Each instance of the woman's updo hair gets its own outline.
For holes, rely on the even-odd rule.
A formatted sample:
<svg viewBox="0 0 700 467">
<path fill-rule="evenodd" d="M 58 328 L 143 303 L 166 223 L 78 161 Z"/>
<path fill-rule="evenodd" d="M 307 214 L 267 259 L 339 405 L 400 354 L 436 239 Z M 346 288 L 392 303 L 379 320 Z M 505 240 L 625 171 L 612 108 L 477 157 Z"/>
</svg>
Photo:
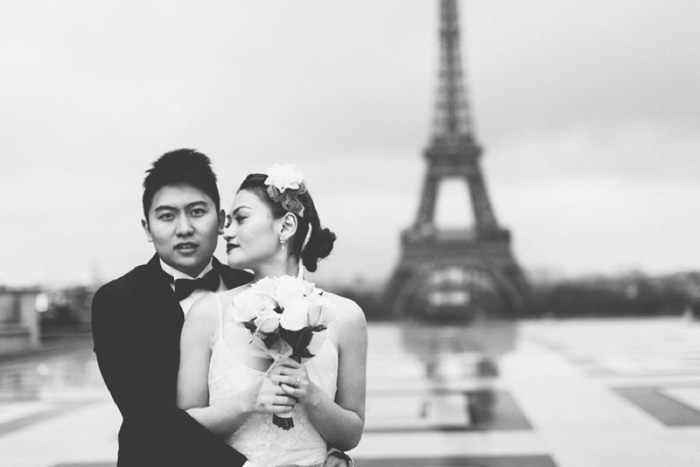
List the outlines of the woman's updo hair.
<svg viewBox="0 0 700 467">
<path fill-rule="evenodd" d="M 316 208 L 308 190 L 301 193 L 294 193 L 303 206 L 303 217 L 296 213 L 298 225 L 290 250 L 293 255 L 301 258 L 306 269 L 311 272 L 316 272 L 318 260 L 326 257 L 331 253 L 336 237 L 335 233 L 326 228 L 322 228 Z M 238 191 L 248 190 L 254 193 L 269 207 L 274 218 L 278 219 L 283 217 L 288 212 L 281 203 L 273 200 L 268 193 L 266 182 L 268 175 L 255 173 L 247 176 L 240 186 Z M 311 234 L 305 248 L 303 244 L 306 237 L 310 227 Z"/>
</svg>

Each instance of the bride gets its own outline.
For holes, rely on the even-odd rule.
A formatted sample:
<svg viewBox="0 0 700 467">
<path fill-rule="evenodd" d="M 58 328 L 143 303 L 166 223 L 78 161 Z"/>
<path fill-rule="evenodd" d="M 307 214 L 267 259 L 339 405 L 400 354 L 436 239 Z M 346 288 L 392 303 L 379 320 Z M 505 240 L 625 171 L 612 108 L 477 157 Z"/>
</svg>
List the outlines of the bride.
<svg viewBox="0 0 700 467">
<path fill-rule="evenodd" d="M 355 448 L 360 440 L 364 425 L 367 337 L 365 316 L 354 301 L 326 292 L 322 295 L 333 304 L 324 311 L 328 314 L 327 328 L 315 337 L 314 357 L 300 363 L 290 358 L 277 365 L 252 342 L 250 331 L 231 319 L 234 297 L 250 289 L 252 283 L 231 290 L 207 295 L 194 304 L 186 318 L 181 337 L 181 359 L 178 380 L 178 405 L 204 426 L 243 453 L 255 467 L 271 467 L 284 465 L 307 466 L 323 466 L 329 447 L 345 451 Z M 322 227 L 313 201 L 304 184 L 302 174 L 291 166 L 275 165 L 265 174 L 251 174 L 241 184 L 226 219 L 224 234 L 228 264 L 234 268 L 251 270 L 254 275 L 253 284 L 265 278 L 282 276 L 303 277 L 304 268 L 314 273 L 318 260 L 330 255 L 336 235 Z M 286 430 L 273 423 L 273 416 L 292 415 L 294 428 Z M 265 378 L 275 384 L 262 384 Z"/>
</svg>

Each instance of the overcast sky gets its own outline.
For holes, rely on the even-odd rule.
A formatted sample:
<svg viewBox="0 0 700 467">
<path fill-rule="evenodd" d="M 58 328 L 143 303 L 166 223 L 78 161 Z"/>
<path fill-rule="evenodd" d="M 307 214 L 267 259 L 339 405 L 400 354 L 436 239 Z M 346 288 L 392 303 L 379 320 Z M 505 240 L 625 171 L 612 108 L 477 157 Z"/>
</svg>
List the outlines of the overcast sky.
<svg viewBox="0 0 700 467">
<path fill-rule="evenodd" d="M 226 209 L 244 175 L 278 163 L 295 163 L 304 171 L 324 223 L 339 235 L 335 253 L 321 265 L 316 280 L 385 279 L 399 257 L 399 233 L 415 218 L 424 168 L 422 152 L 429 141 L 438 71 L 437 0 L 45 1 L 0 2 L 0 109 L 2 246 L 0 250 L 0 284 L 53 284 L 115 277 L 148 260 L 153 251 L 140 227 L 141 180 L 152 159 L 179 147 L 193 147 L 212 157 Z M 514 253 L 524 269 L 570 275 L 641 270 L 652 274 L 700 268 L 700 2 L 692 0 L 483 1 L 460 1 L 463 65 L 477 138 L 485 150 L 481 163 L 498 222 L 512 231 Z M 468 221 L 466 192 L 461 186 L 446 183 L 438 210 L 438 222 Z M 222 243 L 216 255 L 224 259 Z"/>
</svg>

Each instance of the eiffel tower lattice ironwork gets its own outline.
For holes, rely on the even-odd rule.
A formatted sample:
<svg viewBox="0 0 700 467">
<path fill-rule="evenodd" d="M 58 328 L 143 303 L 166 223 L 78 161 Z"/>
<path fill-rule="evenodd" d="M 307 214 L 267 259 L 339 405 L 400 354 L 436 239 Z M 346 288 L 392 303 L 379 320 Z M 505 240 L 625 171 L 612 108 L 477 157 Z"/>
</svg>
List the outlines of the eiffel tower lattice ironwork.
<svg viewBox="0 0 700 467">
<path fill-rule="evenodd" d="M 403 231 L 400 260 L 387 287 L 387 303 L 397 315 L 462 315 L 513 316 L 521 313 L 530 307 L 529 288 L 510 248 L 510 232 L 499 226 L 488 196 L 479 162 L 482 150 L 476 141 L 463 84 L 460 54 L 460 33 L 456 0 L 440 0 L 440 68 L 438 94 L 432 138 L 424 154 L 427 165 L 417 217 L 412 226 Z M 468 187 L 474 222 L 472 229 L 447 229 L 438 227 L 434 221 L 439 185 L 443 180 L 462 179 Z"/>
</svg>

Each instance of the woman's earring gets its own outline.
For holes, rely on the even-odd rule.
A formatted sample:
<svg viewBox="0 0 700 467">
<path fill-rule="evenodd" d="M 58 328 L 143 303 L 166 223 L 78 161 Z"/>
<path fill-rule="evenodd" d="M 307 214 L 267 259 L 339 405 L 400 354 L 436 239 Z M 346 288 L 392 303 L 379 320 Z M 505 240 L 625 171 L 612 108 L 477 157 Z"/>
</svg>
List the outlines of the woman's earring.
<svg viewBox="0 0 700 467">
<path fill-rule="evenodd" d="M 286 238 L 281 236 L 280 239 L 280 243 L 282 246 L 283 251 L 285 248 L 286 250 L 286 243 L 287 239 Z"/>
</svg>

